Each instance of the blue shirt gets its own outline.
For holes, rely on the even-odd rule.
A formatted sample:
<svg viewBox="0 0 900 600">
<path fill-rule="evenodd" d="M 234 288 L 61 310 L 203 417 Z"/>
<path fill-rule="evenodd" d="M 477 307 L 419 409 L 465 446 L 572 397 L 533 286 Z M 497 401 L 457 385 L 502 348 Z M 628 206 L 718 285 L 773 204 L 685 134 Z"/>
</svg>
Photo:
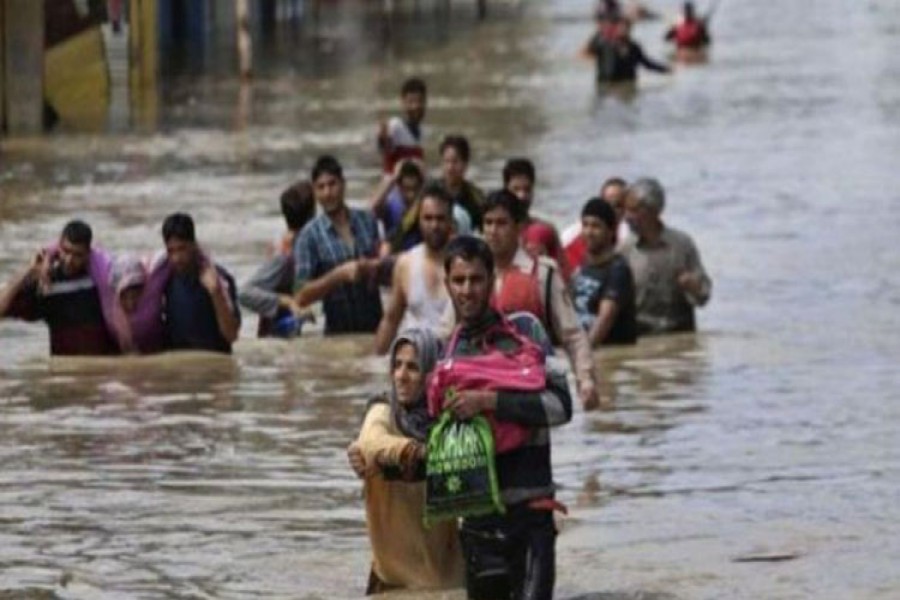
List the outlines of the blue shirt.
<svg viewBox="0 0 900 600">
<path fill-rule="evenodd" d="M 231 344 L 221 335 L 212 299 L 208 291 L 201 284 L 197 273 L 173 274 L 165 290 L 165 300 L 164 317 L 169 350 L 201 350 L 225 353 L 231 353 Z M 240 324 L 240 312 L 238 307 L 235 282 L 231 275 L 223 268 L 216 265 L 218 273 L 224 281 L 234 314 Z"/>
<path fill-rule="evenodd" d="M 296 272 L 296 290 L 308 282 L 318 279 L 345 262 L 363 257 L 377 258 L 380 243 L 376 221 L 369 212 L 347 208 L 353 241 L 351 246 L 343 240 L 327 214 L 319 215 L 305 226 L 295 241 L 293 250 Z M 380 293 L 377 283 L 363 281 L 357 283 L 340 285 L 325 297 L 323 301 L 326 334 L 366 332 L 375 332 L 382 317 L 382 309 Z"/>
</svg>

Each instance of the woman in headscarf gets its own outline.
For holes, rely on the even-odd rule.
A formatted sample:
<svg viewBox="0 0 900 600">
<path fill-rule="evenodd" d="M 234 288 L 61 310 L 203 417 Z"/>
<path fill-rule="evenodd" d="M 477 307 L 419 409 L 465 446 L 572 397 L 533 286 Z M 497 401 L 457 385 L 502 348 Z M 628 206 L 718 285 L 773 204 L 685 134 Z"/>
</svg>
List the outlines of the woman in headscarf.
<svg viewBox="0 0 900 600">
<path fill-rule="evenodd" d="M 426 530 L 423 523 L 425 490 L 424 475 L 425 445 L 430 421 L 426 401 L 426 377 L 440 357 L 442 343 L 429 329 L 407 329 L 396 338 L 389 353 L 392 384 L 389 396 L 375 398 L 369 404 L 359 437 L 349 452 L 354 468 L 363 472 L 367 525 L 374 558 L 366 594 L 374 594 L 396 588 L 436 589 L 462 586 L 464 579 L 462 556 L 455 521 L 441 522 Z"/>
</svg>

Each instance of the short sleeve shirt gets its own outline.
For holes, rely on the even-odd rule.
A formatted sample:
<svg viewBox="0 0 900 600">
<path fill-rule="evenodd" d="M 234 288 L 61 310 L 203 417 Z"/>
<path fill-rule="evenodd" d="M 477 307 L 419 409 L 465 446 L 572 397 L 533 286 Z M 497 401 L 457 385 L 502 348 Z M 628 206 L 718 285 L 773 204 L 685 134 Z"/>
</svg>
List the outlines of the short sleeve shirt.
<svg viewBox="0 0 900 600">
<path fill-rule="evenodd" d="M 619 309 L 616 319 L 603 344 L 627 344 L 636 342 L 637 332 L 635 298 L 633 277 L 629 266 L 623 257 L 615 255 L 611 261 L 601 266 L 583 265 L 575 274 L 572 281 L 575 308 L 580 322 L 585 329 L 589 329 L 596 320 L 601 301 L 607 299 L 615 301 Z"/>
<path fill-rule="evenodd" d="M 221 335 L 212 299 L 209 293 L 200 282 L 196 274 L 179 275 L 174 273 L 165 289 L 165 303 L 164 316 L 168 345 L 171 350 L 200 350 L 225 353 L 231 353 L 231 344 Z M 219 275 L 224 284 L 233 311 L 239 323 L 241 317 L 237 302 L 236 285 L 231 275 L 223 268 L 216 265 Z"/>
</svg>

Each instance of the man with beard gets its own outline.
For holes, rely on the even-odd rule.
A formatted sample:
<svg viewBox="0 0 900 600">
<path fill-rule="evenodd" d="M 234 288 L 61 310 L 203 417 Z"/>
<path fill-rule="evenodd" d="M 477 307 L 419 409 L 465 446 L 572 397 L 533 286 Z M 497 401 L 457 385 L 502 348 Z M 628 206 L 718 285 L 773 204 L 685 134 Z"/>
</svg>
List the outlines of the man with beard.
<svg viewBox="0 0 900 600">
<path fill-rule="evenodd" d="M 529 440 L 521 446 L 496 456 L 496 473 L 505 513 L 463 518 L 460 534 L 466 566 L 466 588 L 469 599 L 511 598 L 518 600 L 543 600 L 552 598 L 555 578 L 555 530 L 552 511 L 561 507 L 554 499 L 555 488 L 552 477 L 550 428 L 569 422 L 572 414 L 571 396 L 563 375 L 548 369 L 544 389 L 532 392 L 460 390 L 443 405 L 462 421 L 480 413 L 492 411 L 497 421 L 515 423 L 530 430 Z M 444 262 L 446 284 L 458 321 L 457 343 L 451 352 L 453 356 L 478 356 L 494 349 L 513 352 L 519 343 L 502 330 L 502 316 L 491 305 L 494 282 L 494 260 L 491 249 L 482 240 L 462 235 L 447 246 Z"/>
<path fill-rule="evenodd" d="M 399 257 L 393 272 L 392 294 L 386 312 L 379 325 L 375 341 L 376 352 L 382 354 L 386 352 L 395 336 L 405 315 L 407 327 L 436 328 L 449 303 L 444 284 L 443 253 L 453 231 L 452 203 L 446 191 L 441 186 L 433 185 L 425 189 L 419 203 L 418 228 L 423 241 Z"/>
<path fill-rule="evenodd" d="M 65 225 L 59 240 L 58 248 L 54 253 L 41 248 L 29 264 L 0 294 L 0 316 L 17 318 L 29 321 L 45 321 L 49 329 L 51 355 L 106 355 L 118 353 L 118 348 L 105 323 L 97 287 L 89 274 L 92 234 L 91 228 L 83 221 L 75 220 Z"/>
<path fill-rule="evenodd" d="M 380 243 L 376 221 L 370 212 L 349 208 L 345 202 L 345 184 L 342 166 L 334 157 L 326 155 L 319 158 L 312 171 L 311 179 L 316 200 L 323 212 L 304 227 L 294 244 L 295 274 L 295 297 L 298 305 L 305 307 L 317 301 L 323 301 L 325 317 L 325 334 L 366 333 L 375 331 L 382 317 L 382 304 L 376 278 L 379 264 L 378 255 Z"/>
</svg>

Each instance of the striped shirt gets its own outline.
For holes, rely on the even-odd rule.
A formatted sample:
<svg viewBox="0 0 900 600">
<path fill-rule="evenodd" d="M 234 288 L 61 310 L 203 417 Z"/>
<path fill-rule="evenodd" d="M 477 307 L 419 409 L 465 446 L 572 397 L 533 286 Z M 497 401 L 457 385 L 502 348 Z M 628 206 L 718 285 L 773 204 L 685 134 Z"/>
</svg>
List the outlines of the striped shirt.
<svg viewBox="0 0 900 600">
<path fill-rule="evenodd" d="M 364 257 L 377 258 L 380 241 L 376 221 L 370 213 L 355 209 L 347 208 L 353 240 L 352 245 L 345 242 L 327 214 L 321 214 L 306 225 L 297 237 L 293 250 L 295 266 L 295 289 L 300 289 L 305 283 L 318 279 L 345 262 Z M 352 284 L 342 284 L 326 296 L 323 301 L 326 334 L 365 332 L 375 332 L 382 317 L 382 306 L 379 288 L 376 283 L 363 281 Z"/>
</svg>

